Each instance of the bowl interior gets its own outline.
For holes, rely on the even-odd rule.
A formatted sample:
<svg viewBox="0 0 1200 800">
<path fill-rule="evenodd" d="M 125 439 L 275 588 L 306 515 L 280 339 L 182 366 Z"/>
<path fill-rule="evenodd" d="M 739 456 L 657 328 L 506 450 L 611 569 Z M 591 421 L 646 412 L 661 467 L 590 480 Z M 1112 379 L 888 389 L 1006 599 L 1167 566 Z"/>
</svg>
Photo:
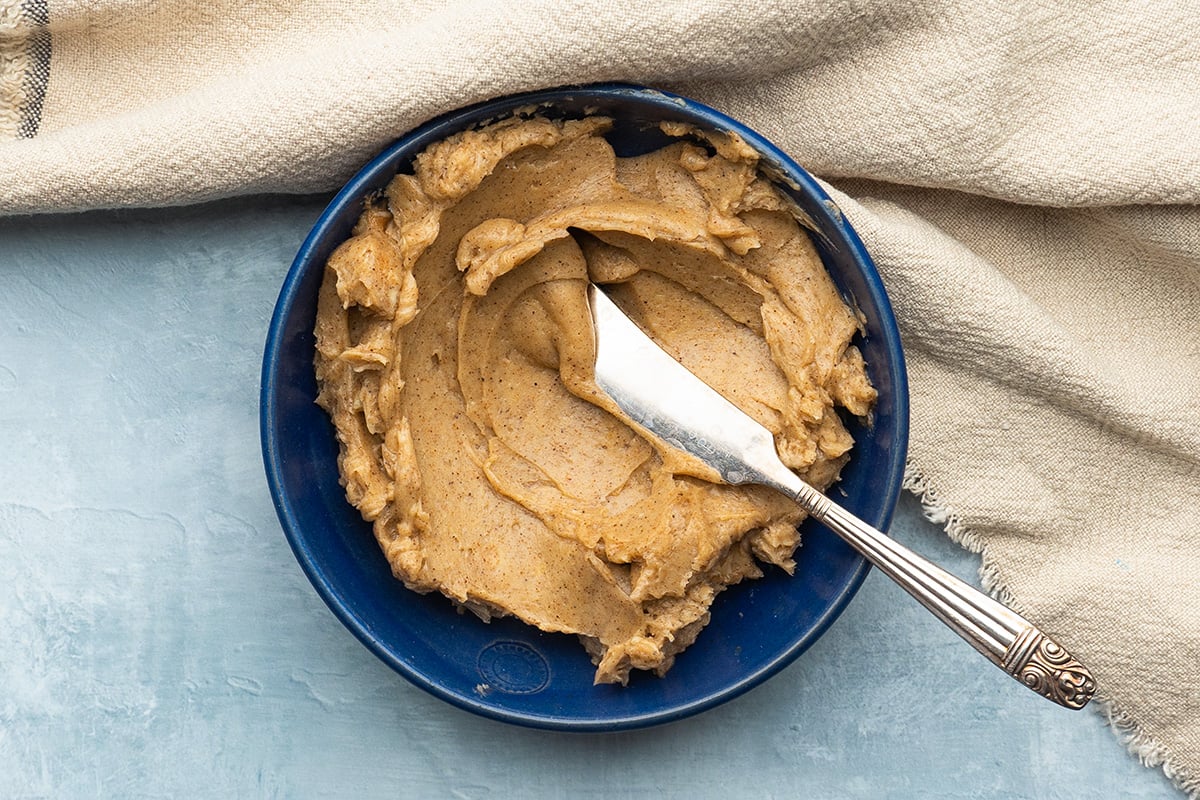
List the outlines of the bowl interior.
<svg viewBox="0 0 1200 800">
<path fill-rule="evenodd" d="M 843 609 L 866 575 L 866 562 L 833 534 L 811 521 L 804 523 L 794 578 L 778 570 L 724 592 L 712 608 L 712 621 L 664 679 L 635 674 L 628 687 L 592 685 L 593 666 L 575 637 L 544 633 L 509 618 L 486 624 L 457 610 L 442 595 L 417 595 L 393 578 L 369 527 L 344 498 L 336 467 L 337 445 L 329 419 L 315 403 L 313 328 L 318 290 L 327 257 L 349 234 L 367 196 L 379 190 L 429 144 L 458 131 L 536 105 L 549 115 L 606 114 L 617 120 L 609 139 L 620 156 L 648 152 L 669 141 L 657 128 L 662 120 L 685 120 L 706 129 L 734 130 L 763 155 L 763 164 L 820 232 L 812 238 L 840 289 L 865 315 L 868 333 L 859 343 L 880 396 L 870 428 L 851 422 L 856 448 L 831 496 L 865 520 L 886 530 L 900 489 L 907 439 L 907 385 L 896 325 L 874 266 L 840 213 L 811 177 L 758 135 L 709 108 L 670 94 L 638 87 L 611 85 L 554 90 L 493 101 L 446 115 L 410 133 L 366 166 L 333 200 L 302 247 L 284 283 L 271 325 L 264 358 L 261 409 L 262 441 L 268 480 L 281 522 L 299 562 L 330 608 L 369 649 L 415 684 L 463 708 L 509 722 L 565 730 L 617 730 L 676 720 L 730 699 L 772 675 L 806 649 Z"/>
</svg>

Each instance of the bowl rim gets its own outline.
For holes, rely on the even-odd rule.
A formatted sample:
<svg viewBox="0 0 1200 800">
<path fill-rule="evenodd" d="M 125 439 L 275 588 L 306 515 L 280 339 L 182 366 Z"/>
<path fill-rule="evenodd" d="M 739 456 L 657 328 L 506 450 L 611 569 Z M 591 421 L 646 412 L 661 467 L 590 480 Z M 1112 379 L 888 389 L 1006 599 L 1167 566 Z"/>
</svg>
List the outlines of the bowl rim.
<svg viewBox="0 0 1200 800">
<path fill-rule="evenodd" d="M 459 708 L 481 716 L 526 727 L 573 732 L 611 732 L 638 729 L 672 722 L 706 711 L 744 694 L 790 665 L 821 636 L 843 612 L 864 581 L 871 565 L 856 552 L 857 565 L 842 589 L 799 639 L 761 666 L 719 691 L 666 709 L 600 719 L 529 713 L 506 709 L 448 689 L 417 670 L 393 653 L 371 630 L 371 626 L 353 614 L 338 595 L 308 546 L 298 517 L 284 488 L 282 455 L 275 434 L 278 423 L 274 413 L 280 388 L 273 366 L 280 360 L 284 327 L 295 303 L 303 275 L 311 268 L 314 254 L 348 204 L 359 204 L 372 190 L 379 171 L 415 141 L 433 142 L 479 123 L 481 111 L 495 109 L 499 118 L 527 105 L 552 106 L 556 100 L 583 95 L 628 99 L 675 111 L 712 129 L 735 132 L 798 190 L 818 199 L 817 228 L 836 228 L 845 240 L 883 323 L 878 332 L 888 355 L 886 369 L 894 394 L 895 414 L 891 458 L 886 466 L 885 501 L 880 527 L 887 532 L 902 487 L 909 432 L 909 397 L 906 365 L 894 313 L 873 259 L 834 201 L 815 178 L 778 147 L 741 122 L 698 101 L 665 90 L 627 83 L 599 83 L 556 87 L 498 97 L 455 109 L 417 126 L 390 143 L 364 165 L 333 197 L 311 228 L 287 272 L 271 316 L 264 349 L 260 389 L 260 437 L 267 482 L 278 517 L 293 554 L 314 589 L 340 622 L 373 654 L 415 686 Z"/>
</svg>

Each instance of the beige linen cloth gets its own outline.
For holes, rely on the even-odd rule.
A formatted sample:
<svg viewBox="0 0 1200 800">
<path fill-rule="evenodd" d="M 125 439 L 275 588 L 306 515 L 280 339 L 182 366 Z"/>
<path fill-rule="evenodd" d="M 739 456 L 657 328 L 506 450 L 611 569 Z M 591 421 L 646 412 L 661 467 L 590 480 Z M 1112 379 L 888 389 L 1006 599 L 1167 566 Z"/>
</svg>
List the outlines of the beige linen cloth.
<svg viewBox="0 0 1200 800">
<path fill-rule="evenodd" d="M 912 431 L 908 484 L 953 538 L 982 553 L 986 585 L 1065 643 L 1097 676 L 1106 710 L 1146 764 L 1160 764 L 1185 791 L 1200 795 L 1200 175 L 1200 8 L 1192 0 L 1150 1 L 759 0 L 629 3 L 546 0 L 455 2 L 156 0 L 0 0 L 0 211 L 10 214 L 120 206 L 186 203 L 240 193 L 329 191 L 390 140 L 439 112 L 493 96 L 566 83 L 621 79 L 677 90 L 742 119 L 824 179 L 878 262 L 902 329 L 911 377 Z"/>
</svg>

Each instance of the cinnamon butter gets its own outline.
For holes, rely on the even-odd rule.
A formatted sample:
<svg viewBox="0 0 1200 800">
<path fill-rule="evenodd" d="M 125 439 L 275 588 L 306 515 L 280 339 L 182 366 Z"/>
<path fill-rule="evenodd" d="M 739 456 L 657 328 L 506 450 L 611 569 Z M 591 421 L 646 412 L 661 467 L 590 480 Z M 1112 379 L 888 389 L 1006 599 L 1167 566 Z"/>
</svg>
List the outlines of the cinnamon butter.
<svg viewBox="0 0 1200 800">
<path fill-rule="evenodd" d="M 596 682 L 626 682 L 633 668 L 664 673 L 707 623 L 711 604 L 722 588 L 762 574 L 763 563 L 791 571 L 802 511 L 790 500 L 762 487 L 723 485 L 610 409 L 591 380 L 592 340 L 585 282 L 607 284 L 609 294 L 671 354 L 773 432 L 783 461 L 820 489 L 835 481 L 853 443 L 837 411 L 865 417 L 876 397 L 853 339 L 862 322 L 842 300 L 785 199 L 759 172 L 755 153 L 736 137 L 699 136 L 687 126 L 663 126 L 675 142 L 645 156 L 617 157 L 603 136 L 610 122 L 602 118 L 556 121 L 536 117 L 504 121 L 433 144 L 365 208 L 355 230 L 328 260 L 316 322 L 318 401 L 336 425 L 345 495 L 372 526 L 395 576 L 417 592 L 438 591 L 484 618 L 511 614 L 540 629 L 579 635 L 596 663 Z"/>
</svg>

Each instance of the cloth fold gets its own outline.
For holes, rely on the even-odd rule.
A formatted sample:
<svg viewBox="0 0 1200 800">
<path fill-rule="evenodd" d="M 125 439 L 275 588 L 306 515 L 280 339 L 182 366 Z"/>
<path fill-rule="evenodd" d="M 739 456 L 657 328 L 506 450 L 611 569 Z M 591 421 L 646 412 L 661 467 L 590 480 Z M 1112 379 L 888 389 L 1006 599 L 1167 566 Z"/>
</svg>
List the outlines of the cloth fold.
<svg viewBox="0 0 1200 800">
<path fill-rule="evenodd" d="M 0 212 L 9 214 L 196 202 L 240 193 L 330 191 L 393 138 L 438 113 L 496 95 L 556 85 L 620 79 L 674 90 L 715 106 L 761 131 L 825 181 L 876 259 L 896 309 L 909 362 L 913 404 L 909 484 L 951 536 L 982 554 L 987 585 L 1065 644 L 1095 671 L 1110 716 L 1147 763 L 1161 764 L 1183 789 L 1200 797 L 1200 490 L 1200 17 L 1186 0 L 974 3 L 965 0 L 662 2 L 650 7 L 592 1 L 283 3 L 176 0 L 0 0 Z"/>
</svg>

